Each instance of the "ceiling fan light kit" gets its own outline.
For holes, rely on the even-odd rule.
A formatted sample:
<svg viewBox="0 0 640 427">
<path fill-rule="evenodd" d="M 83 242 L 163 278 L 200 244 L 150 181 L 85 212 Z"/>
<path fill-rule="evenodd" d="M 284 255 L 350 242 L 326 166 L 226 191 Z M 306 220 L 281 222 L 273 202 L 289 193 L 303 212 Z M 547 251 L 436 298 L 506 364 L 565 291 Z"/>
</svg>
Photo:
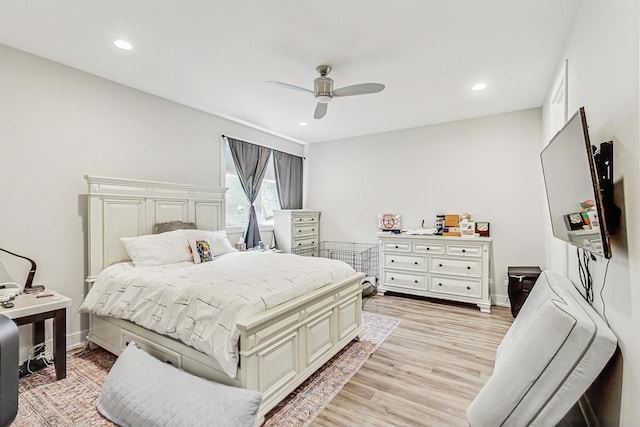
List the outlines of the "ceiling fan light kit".
<svg viewBox="0 0 640 427">
<path fill-rule="evenodd" d="M 314 91 L 297 86 L 275 81 L 266 82 L 273 84 L 289 89 L 311 93 L 315 98 L 317 102 L 316 108 L 314 114 L 314 119 L 320 119 L 326 115 L 327 109 L 327 104 L 335 97 L 339 97 L 359 95 L 375 93 L 382 91 L 386 86 L 379 83 L 365 83 L 348 86 L 333 90 L 333 79 L 327 76 L 331 70 L 331 66 L 325 65 L 319 65 L 316 69 L 320 75 L 314 81 Z"/>
</svg>

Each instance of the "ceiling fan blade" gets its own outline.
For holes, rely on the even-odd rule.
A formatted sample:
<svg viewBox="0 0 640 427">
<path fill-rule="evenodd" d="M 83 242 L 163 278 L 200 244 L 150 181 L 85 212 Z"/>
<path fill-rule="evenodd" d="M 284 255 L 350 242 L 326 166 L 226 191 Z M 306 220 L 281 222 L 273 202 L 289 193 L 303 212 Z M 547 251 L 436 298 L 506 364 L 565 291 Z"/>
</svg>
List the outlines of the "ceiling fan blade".
<svg viewBox="0 0 640 427">
<path fill-rule="evenodd" d="M 278 86 L 290 89 L 309 93 L 313 94 L 314 92 L 311 90 L 297 86 L 281 82 L 275 81 L 266 81 L 266 83 L 269 83 Z"/>
<path fill-rule="evenodd" d="M 333 90 L 332 95 L 335 96 L 349 96 L 366 94 L 375 93 L 382 91 L 385 87 L 385 85 L 377 83 L 363 83 L 344 87 Z"/>
<path fill-rule="evenodd" d="M 322 103 L 318 102 L 315 110 L 314 117 L 316 119 L 320 119 L 324 117 L 327 111 L 327 108 L 328 104 L 326 103 Z"/>
</svg>

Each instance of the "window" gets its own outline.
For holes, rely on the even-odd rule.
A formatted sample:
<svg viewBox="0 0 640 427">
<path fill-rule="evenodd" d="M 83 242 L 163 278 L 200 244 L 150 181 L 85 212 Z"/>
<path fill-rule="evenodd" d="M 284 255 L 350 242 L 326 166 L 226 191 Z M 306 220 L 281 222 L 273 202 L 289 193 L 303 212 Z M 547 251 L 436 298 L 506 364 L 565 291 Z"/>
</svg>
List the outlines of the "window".
<svg viewBox="0 0 640 427">
<path fill-rule="evenodd" d="M 226 194 L 226 223 L 227 227 L 246 227 L 248 221 L 249 209 L 250 205 L 245 194 L 239 179 L 228 144 L 225 144 L 226 152 L 226 163 L 225 167 L 226 173 L 226 186 L 228 190 Z M 271 155 L 267 165 L 267 169 L 258 195 L 255 202 L 255 206 L 259 224 L 264 225 L 273 224 L 273 211 L 280 209 L 280 207 L 275 180 L 275 174 L 272 157 Z"/>
</svg>

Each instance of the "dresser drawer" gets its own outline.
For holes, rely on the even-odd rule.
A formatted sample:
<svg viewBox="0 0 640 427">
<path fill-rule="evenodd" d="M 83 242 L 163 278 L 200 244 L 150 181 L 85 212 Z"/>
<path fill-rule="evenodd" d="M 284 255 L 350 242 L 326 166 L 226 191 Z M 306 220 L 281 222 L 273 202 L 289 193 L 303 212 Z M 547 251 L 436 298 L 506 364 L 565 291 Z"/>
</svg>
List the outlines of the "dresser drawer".
<svg viewBox="0 0 640 427">
<path fill-rule="evenodd" d="M 413 253 L 430 254 L 439 254 L 441 255 L 445 253 L 445 248 L 444 244 L 424 243 L 413 243 Z"/>
<path fill-rule="evenodd" d="M 457 256 L 472 257 L 482 257 L 482 247 L 478 246 L 458 244 L 447 244 L 447 255 Z"/>
<path fill-rule="evenodd" d="M 454 278 L 434 275 L 429 277 L 429 283 L 428 288 L 430 292 L 452 295 L 471 297 L 478 298 L 482 296 L 482 283 L 481 279 Z"/>
<path fill-rule="evenodd" d="M 313 237 L 317 236 L 318 232 L 318 228 L 316 224 L 307 224 L 299 225 L 295 224 L 293 228 L 293 238 L 295 239 L 301 237 Z"/>
<path fill-rule="evenodd" d="M 427 290 L 427 285 L 426 276 L 423 275 L 402 273 L 390 271 L 385 271 L 383 279 L 383 283 L 392 286 L 398 286 L 402 287 L 415 289 L 415 288 Z"/>
<path fill-rule="evenodd" d="M 429 272 L 434 273 L 439 273 L 452 274 L 476 277 L 482 277 L 482 259 L 455 259 L 443 257 L 431 257 L 429 263 Z"/>
<path fill-rule="evenodd" d="M 318 239 L 314 237 L 308 238 L 301 237 L 303 238 L 294 238 L 292 242 L 292 249 L 310 247 L 314 246 L 318 244 L 317 240 Z"/>
<path fill-rule="evenodd" d="M 409 270 L 426 271 L 426 257 L 422 256 L 414 256 L 408 255 L 398 254 L 384 253 L 384 266 L 388 268 L 407 269 Z"/>
<path fill-rule="evenodd" d="M 405 252 L 411 252 L 412 247 L 410 242 L 385 242 L 384 245 L 384 251 Z"/>
<path fill-rule="evenodd" d="M 297 224 L 317 224 L 319 220 L 319 216 L 316 214 L 296 214 L 292 216 L 292 222 L 294 225 Z"/>
</svg>

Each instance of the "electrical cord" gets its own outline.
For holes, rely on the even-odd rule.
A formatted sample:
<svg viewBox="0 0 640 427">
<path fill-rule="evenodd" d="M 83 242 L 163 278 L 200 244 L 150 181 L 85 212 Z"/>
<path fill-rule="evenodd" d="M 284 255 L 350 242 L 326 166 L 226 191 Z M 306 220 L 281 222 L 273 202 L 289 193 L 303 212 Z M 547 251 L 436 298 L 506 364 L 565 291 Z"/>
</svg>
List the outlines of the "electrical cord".
<svg viewBox="0 0 640 427">
<path fill-rule="evenodd" d="M 606 266 L 602 285 L 599 292 L 602 304 L 602 314 L 604 319 L 607 324 L 607 326 L 610 326 L 608 320 L 606 316 L 606 305 L 603 297 L 603 293 L 606 283 L 607 276 L 609 265 L 611 259 L 610 258 L 607 260 L 607 264 Z"/>
<path fill-rule="evenodd" d="M 584 249 L 582 252 L 582 256 L 581 256 L 579 247 L 577 247 L 576 251 L 578 262 L 578 271 L 581 284 L 585 292 L 584 293 L 583 297 L 591 306 L 593 303 L 593 279 L 589 268 L 590 258 L 589 254 Z"/>
</svg>

